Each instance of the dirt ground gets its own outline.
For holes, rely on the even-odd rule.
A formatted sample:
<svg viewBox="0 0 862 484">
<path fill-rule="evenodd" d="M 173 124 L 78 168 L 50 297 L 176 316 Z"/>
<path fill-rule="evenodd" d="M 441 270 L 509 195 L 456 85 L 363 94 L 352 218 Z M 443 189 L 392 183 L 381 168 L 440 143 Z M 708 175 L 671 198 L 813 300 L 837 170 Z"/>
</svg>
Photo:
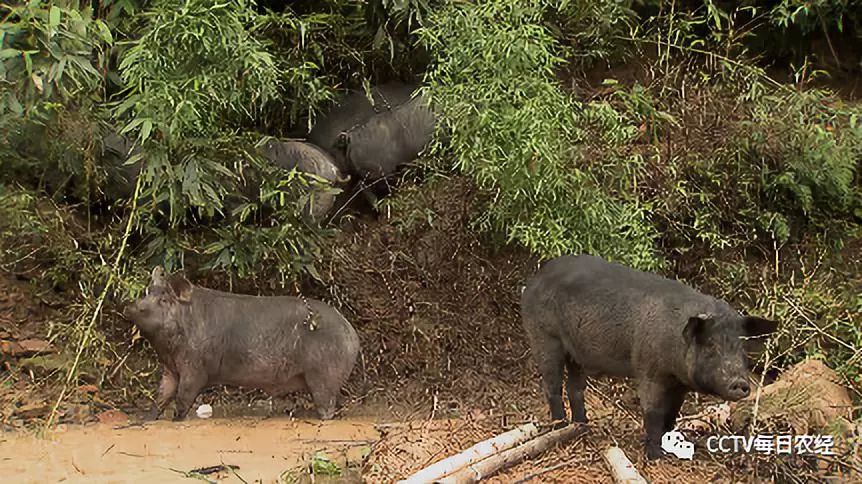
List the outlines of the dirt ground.
<svg viewBox="0 0 862 484">
<path fill-rule="evenodd" d="M 342 231 L 317 268 L 327 279 L 326 285 L 306 282 L 300 290 L 334 305 L 354 324 L 362 341 L 362 357 L 344 392 L 344 400 L 336 421 L 317 422 L 306 398 L 274 401 L 258 392 L 218 388 L 203 393 L 195 404 L 212 404 L 213 419 L 140 424 L 139 415 L 148 407 L 157 379 L 154 354 L 118 316 L 117 307 L 109 307 L 99 329 L 110 351 L 91 367 L 83 367 L 58 410 L 58 426 L 37 437 L 56 400 L 69 364 L 70 347 L 56 338 L 56 326 L 64 321 L 62 295 L 44 295 L 32 284 L 0 272 L 0 412 L 0 478 L 4 482 L 177 482 L 195 478 L 227 482 L 306 482 L 314 469 L 314 482 L 325 481 L 324 471 L 340 468 L 340 481 L 392 482 L 479 442 L 529 421 L 542 422 L 548 416 L 538 376 L 520 326 L 517 301 L 522 283 L 536 264 L 512 248 L 498 248 L 465 229 L 472 215 L 475 188 L 458 179 L 415 188 L 376 221 L 357 221 L 354 230 Z M 771 461 L 740 456 L 727 460 L 707 453 L 704 441 L 697 441 L 694 461 L 667 459 L 647 464 L 642 452 L 640 411 L 635 393 L 624 381 L 592 380 L 586 392 L 590 431 L 572 442 L 493 476 L 488 482 L 612 482 L 601 455 L 609 445 L 618 445 L 650 482 L 757 482 L 763 480 L 802 482 L 814 471 L 820 480 L 837 472 L 837 465 L 776 459 Z M 188 274 L 198 284 L 225 289 L 224 282 L 205 274 Z M 286 290 L 273 287 L 234 287 L 235 292 L 270 294 Z M 682 414 L 695 414 L 710 402 L 690 397 Z M 224 464 L 239 468 L 201 476 L 189 471 Z"/>
<path fill-rule="evenodd" d="M 374 358 L 375 344 L 366 340 L 364 369 L 348 387 L 338 420 L 327 422 L 316 421 L 306 399 L 294 401 L 273 400 L 257 393 L 242 393 L 234 389 L 209 391 L 196 404 L 211 403 L 215 417 L 206 421 L 193 416 L 188 422 L 161 421 L 142 424 L 139 417 L 146 407 L 120 399 L 117 392 L 84 385 L 72 392 L 60 411 L 59 425 L 43 434 L 38 433 L 56 395 L 45 388 L 21 360 L 0 374 L 0 474 L 5 482 L 176 482 L 187 480 L 188 471 L 223 464 L 239 466 L 234 473 L 225 471 L 205 476 L 212 482 L 301 482 L 308 479 L 310 462 L 320 453 L 335 462 L 342 471 L 341 481 L 391 482 L 472 445 L 525 422 L 544 419 L 546 408 L 522 344 L 501 327 L 495 333 L 514 342 L 515 361 L 498 356 L 511 374 L 509 379 L 489 378 L 500 371 L 492 362 L 464 364 L 456 358 L 473 355 L 474 343 L 484 353 L 489 342 L 472 341 L 459 331 L 445 339 L 462 340 L 467 346 L 447 360 L 420 363 L 461 368 L 456 377 L 431 380 L 415 369 L 413 378 L 406 376 L 400 351 L 388 358 Z M 512 482 L 537 474 L 533 482 L 611 481 L 611 477 L 600 457 L 603 449 L 617 442 L 652 482 L 698 482 L 715 478 L 735 479 L 724 465 L 703 459 L 685 463 L 670 461 L 647 465 L 642 459 L 636 398 L 626 385 L 599 380 L 588 389 L 588 403 L 593 424 L 588 435 L 493 477 L 492 482 Z M 56 314 L 41 301 L 31 286 L 6 275 L 0 278 L 0 335 L 7 341 L 48 338 L 45 331 Z M 399 337 L 394 331 L 382 336 Z M 366 336 L 374 331 L 366 325 Z M 476 309 L 494 314 L 489 308 Z M 462 368 L 477 365 L 469 372 Z"/>
<path fill-rule="evenodd" d="M 233 472 L 222 471 L 207 478 L 224 482 L 278 482 L 292 474 L 301 475 L 304 463 L 320 452 L 346 468 L 359 463 L 379 436 L 371 422 L 344 420 L 323 423 L 285 419 L 264 420 L 245 418 L 229 419 L 197 420 L 181 423 L 161 421 L 139 426 L 126 427 L 109 424 L 77 425 L 63 425 L 43 436 L 21 433 L 5 433 L 0 436 L 0 473 L 6 482 L 183 482 L 189 479 L 185 474 L 192 470 L 221 465 L 238 466 Z"/>
</svg>

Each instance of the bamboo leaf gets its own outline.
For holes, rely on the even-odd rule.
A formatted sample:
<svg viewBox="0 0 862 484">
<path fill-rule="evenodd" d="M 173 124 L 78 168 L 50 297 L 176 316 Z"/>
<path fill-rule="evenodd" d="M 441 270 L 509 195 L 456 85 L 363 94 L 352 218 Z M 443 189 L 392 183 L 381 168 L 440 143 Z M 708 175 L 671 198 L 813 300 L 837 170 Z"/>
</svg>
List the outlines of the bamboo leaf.
<svg viewBox="0 0 862 484">
<path fill-rule="evenodd" d="M 61 12 L 60 8 L 56 6 L 51 6 L 49 13 L 49 27 L 55 28 L 60 25 L 61 19 Z"/>
</svg>

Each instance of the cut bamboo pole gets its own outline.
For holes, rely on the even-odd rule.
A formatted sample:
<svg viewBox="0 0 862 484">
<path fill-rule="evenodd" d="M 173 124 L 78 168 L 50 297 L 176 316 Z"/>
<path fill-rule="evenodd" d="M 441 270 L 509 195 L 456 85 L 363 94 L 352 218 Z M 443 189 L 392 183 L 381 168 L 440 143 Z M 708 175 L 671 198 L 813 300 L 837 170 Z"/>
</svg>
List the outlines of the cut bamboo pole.
<svg viewBox="0 0 862 484">
<path fill-rule="evenodd" d="M 634 466 L 624 453 L 619 447 L 614 446 L 607 449 L 603 455 L 611 471 L 615 483 L 620 484 L 647 484 L 647 482 L 638 472 Z"/>
<path fill-rule="evenodd" d="M 584 433 L 588 427 L 583 425 L 575 424 L 543 434 L 514 448 L 496 454 L 474 464 L 467 466 L 435 482 L 441 484 L 454 484 L 475 483 L 517 463 L 525 459 L 537 456 L 555 445 L 567 442 Z"/>
<path fill-rule="evenodd" d="M 469 465 L 482 460 L 489 456 L 511 448 L 538 435 L 539 429 L 532 423 L 528 423 L 487 440 L 478 443 L 458 454 L 451 456 L 423 469 L 404 480 L 399 481 L 399 484 L 409 484 L 433 482 L 438 479 Z"/>
</svg>

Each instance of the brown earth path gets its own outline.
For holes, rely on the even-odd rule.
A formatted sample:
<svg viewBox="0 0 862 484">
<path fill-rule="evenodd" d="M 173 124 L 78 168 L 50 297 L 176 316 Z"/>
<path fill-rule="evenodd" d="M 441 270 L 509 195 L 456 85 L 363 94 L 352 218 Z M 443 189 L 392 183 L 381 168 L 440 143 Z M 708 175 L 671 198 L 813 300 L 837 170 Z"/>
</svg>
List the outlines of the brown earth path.
<svg viewBox="0 0 862 484">
<path fill-rule="evenodd" d="M 380 435 L 371 421 L 339 420 L 324 422 L 285 419 L 233 419 L 192 420 L 181 423 L 158 421 L 141 426 L 119 427 L 107 424 L 61 426 L 42 437 L 20 432 L 0 434 L 0 481 L 9 483 L 64 482 L 70 483 L 85 482 L 123 483 L 132 482 L 191 482 L 184 474 L 194 469 L 226 464 L 239 466 L 234 476 L 229 471 L 207 477 L 222 482 L 278 482 L 291 472 L 298 475 L 314 453 L 321 452 L 342 466 L 358 464 Z"/>
</svg>

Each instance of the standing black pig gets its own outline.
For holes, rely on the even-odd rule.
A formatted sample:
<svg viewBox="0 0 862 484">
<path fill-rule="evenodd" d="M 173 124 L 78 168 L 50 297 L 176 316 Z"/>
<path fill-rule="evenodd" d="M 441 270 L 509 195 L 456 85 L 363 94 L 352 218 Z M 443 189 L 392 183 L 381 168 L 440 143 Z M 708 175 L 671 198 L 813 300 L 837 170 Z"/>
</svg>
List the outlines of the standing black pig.
<svg viewBox="0 0 862 484">
<path fill-rule="evenodd" d="M 295 168 L 299 171 L 315 175 L 335 186 L 349 182 L 350 176 L 345 176 L 335 163 L 332 156 L 314 144 L 297 141 L 288 141 L 270 140 L 262 147 L 262 153 L 275 165 L 286 170 L 290 170 Z M 335 204 L 336 194 L 334 190 L 315 190 L 312 194 L 303 211 L 305 216 L 317 224 L 323 220 Z"/>
<path fill-rule="evenodd" d="M 392 174 L 401 166 L 415 159 L 431 140 L 435 131 L 436 117 L 423 98 L 418 95 L 391 109 L 374 115 L 365 122 L 342 133 L 336 145 L 342 151 L 349 170 L 358 177 L 374 181 Z"/>
<path fill-rule="evenodd" d="M 534 357 L 539 367 L 553 420 L 566 420 L 562 400 L 562 384 L 564 367 L 568 374 L 566 389 L 574 422 L 586 422 L 584 395 L 587 374 L 636 378 L 644 418 L 647 457 L 651 459 L 661 456 L 661 436 L 672 429 L 687 392 L 695 391 L 735 401 L 749 395 L 749 375 L 742 337 L 766 335 L 775 331 L 777 323 L 761 318 L 741 315 L 724 301 L 705 295 L 679 282 L 611 263 L 589 255 L 561 257 L 548 262 L 530 281 L 521 297 L 522 317 Z"/>
<path fill-rule="evenodd" d="M 355 330 L 336 310 L 322 302 L 293 297 L 260 297 L 222 292 L 195 286 L 180 275 L 167 276 L 162 267 L 155 267 L 147 295 L 126 307 L 125 316 L 135 324 L 157 352 L 163 371 L 156 402 L 149 417 L 156 419 L 172 398 L 176 397 L 175 421 L 184 419 L 198 394 L 209 385 L 224 384 L 261 389 L 276 397 L 300 390 L 309 390 L 321 419 L 332 419 L 336 408 L 336 398 L 355 365 L 360 344 Z"/>
<path fill-rule="evenodd" d="M 342 133 L 363 124 L 375 114 L 388 111 L 395 107 L 404 103 L 410 99 L 412 93 L 419 86 L 394 81 L 370 88 L 371 102 L 364 91 L 353 91 L 341 100 L 328 112 L 317 121 L 308 136 L 309 140 L 335 156 L 336 162 L 341 170 L 348 171 L 347 161 L 343 158 L 343 150 L 338 149 L 339 138 Z"/>
</svg>

